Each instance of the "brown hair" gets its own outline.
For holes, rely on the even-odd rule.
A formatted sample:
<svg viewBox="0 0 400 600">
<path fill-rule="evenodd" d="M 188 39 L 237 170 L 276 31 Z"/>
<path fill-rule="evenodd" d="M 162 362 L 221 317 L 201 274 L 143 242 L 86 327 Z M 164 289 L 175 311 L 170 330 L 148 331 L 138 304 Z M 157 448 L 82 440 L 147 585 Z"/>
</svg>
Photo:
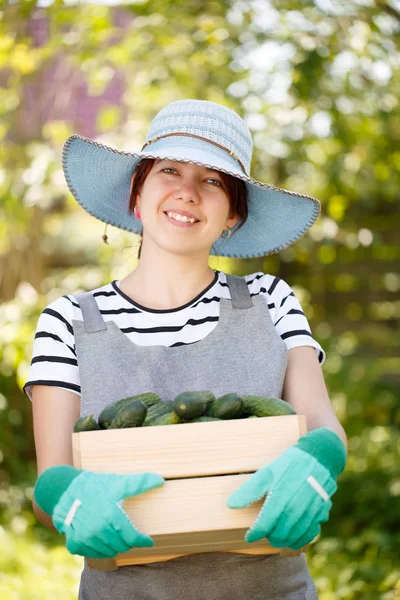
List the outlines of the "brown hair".
<svg viewBox="0 0 400 600">
<path fill-rule="evenodd" d="M 246 221 L 248 217 L 247 189 L 244 181 L 223 172 L 219 172 L 221 177 L 224 189 L 230 200 L 231 215 L 239 215 L 239 220 L 235 227 L 237 231 Z M 154 164 L 155 159 L 142 159 L 138 164 L 136 168 L 129 202 L 129 211 L 132 215 L 133 213 L 137 197 L 142 188 L 144 183 Z M 138 259 L 140 256 L 142 241 L 139 248 Z"/>
</svg>

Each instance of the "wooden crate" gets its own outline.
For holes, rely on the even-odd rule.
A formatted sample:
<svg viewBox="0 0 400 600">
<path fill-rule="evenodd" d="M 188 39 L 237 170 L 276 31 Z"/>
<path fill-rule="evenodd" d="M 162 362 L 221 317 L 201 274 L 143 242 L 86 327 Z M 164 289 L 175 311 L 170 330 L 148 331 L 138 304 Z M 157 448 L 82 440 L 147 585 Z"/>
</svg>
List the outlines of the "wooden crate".
<svg viewBox="0 0 400 600">
<path fill-rule="evenodd" d="M 211 551 L 225 551 L 252 554 L 270 554 L 297 555 L 306 550 L 308 546 L 296 551 L 285 548 L 279 549 L 271 547 L 265 539 L 249 544 L 243 539 L 247 529 L 252 525 L 264 502 L 264 498 L 243 509 L 230 509 L 226 504 L 228 496 L 257 470 L 272 461 L 307 432 L 306 416 L 302 415 L 192 423 L 151 427 L 93 431 L 72 434 L 74 467 L 91 471 L 127 474 L 153 471 L 166 479 L 164 486 L 124 500 L 124 509 L 137 528 L 153 538 L 155 545 L 151 548 L 134 548 L 111 559 L 88 559 L 89 566 L 99 570 L 114 570 L 121 566 L 167 560 L 188 554 Z"/>
</svg>

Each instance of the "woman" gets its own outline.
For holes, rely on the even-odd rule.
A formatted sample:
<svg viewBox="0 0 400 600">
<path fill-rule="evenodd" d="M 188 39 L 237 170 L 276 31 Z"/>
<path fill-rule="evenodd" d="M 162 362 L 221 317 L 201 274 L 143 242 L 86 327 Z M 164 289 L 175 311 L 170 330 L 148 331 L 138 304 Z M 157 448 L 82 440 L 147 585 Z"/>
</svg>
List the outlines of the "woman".
<svg viewBox="0 0 400 600">
<path fill-rule="evenodd" d="M 240 509 L 266 496 L 262 511 L 244 538 L 250 544 L 265 537 L 273 547 L 301 548 L 318 536 L 321 523 L 327 521 L 338 476 L 346 466 L 346 435 L 331 406 L 320 367 L 326 354 L 313 338 L 301 307 L 287 282 L 268 274 L 256 273 L 240 278 L 209 268 L 209 254 L 237 257 L 263 256 L 282 249 L 303 235 L 319 215 L 319 202 L 314 198 L 281 190 L 249 178 L 253 139 L 244 121 L 230 109 L 208 101 L 184 100 L 169 104 L 158 113 L 151 124 L 143 149 L 136 153 L 121 152 L 75 135 L 66 141 L 62 163 L 70 190 L 84 209 L 102 221 L 142 235 L 139 265 L 123 279 L 79 295 L 61 297 L 44 309 L 38 324 L 31 368 L 24 390 L 32 400 L 39 477 L 35 485 L 33 506 L 37 517 L 47 526 L 65 534 L 69 552 L 87 557 L 109 557 L 135 546 L 153 546 L 153 540 L 144 532 L 139 532 L 122 511 L 123 499 L 163 485 L 165 479 L 157 473 L 127 476 L 93 473 L 72 467 L 71 432 L 77 416 L 98 413 L 111 401 L 150 390 L 169 400 L 184 390 L 211 390 L 217 395 L 236 393 L 279 396 L 307 417 L 308 433 L 275 460 L 254 474 L 226 500 L 229 508 Z M 79 600 L 110 599 L 249 599 L 309 600 L 317 598 L 304 553 L 293 557 L 217 552 L 188 555 L 163 562 L 125 567 L 108 573 L 90 569 L 85 558 L 79 594 Z"/>
</svg>

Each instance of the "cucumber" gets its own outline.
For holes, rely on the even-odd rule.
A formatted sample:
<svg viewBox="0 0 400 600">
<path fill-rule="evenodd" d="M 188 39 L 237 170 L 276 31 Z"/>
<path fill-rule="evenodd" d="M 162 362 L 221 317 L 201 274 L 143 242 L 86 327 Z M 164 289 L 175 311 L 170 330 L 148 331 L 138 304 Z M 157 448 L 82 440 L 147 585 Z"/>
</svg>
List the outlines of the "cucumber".
<svg viewBox="0 0 400 600">
<path fill-rule="evenodd" d="M 191 420 L 190 422 L 204 422 L 217 421 L 221 421 L 221 419 L 219 418 L 208 416 L 202 415 L 204 416 L 201 416 Z"/>
<path fill-rule="evenodd" d="M 247 396 L 243 396 L 245 411 L 245 416 L 249 416 L 251 415 L 259 417 L 276 416 L 281 416 L 297 414 L 293 407 L 288 403 L 278 398 L 273 397 Z"/>
<path fill-rule="evenodd" d="M 161 398 L 156 394 L 152 392 L 146 392 L 132 397 L 133 400 L 139 400 L 142 402 L 149 408 L 154 405 L 160 402 L 161 402 Z"/>
<path fill-rule="evenodd" d="M 215 395 L 209 391 L 187 391 L 179 394 L 173 401 L 174 406 L 174 410 L 182 419 L 189 420 L 199 417 L 204 414 L 209 404 L 215 400 Z"/>
<path fill-rule="evenodd" d="M 98 424 L 94 418 L 94 414 L 91 415 L 79 417 L 76 421 L 74 425 L 73 432 L 82 432 L 86 431 L 99 430 L 100 428 Z"/>
<path fill-rule="evenodd" d="M 148 408 L 153 405 L 161 401 L 158 395 L 151 392 L 147 392 L 138 395 L 132 396 L 127 397 L 112 403 L 108 405 L 103 409 L 99 415 L 98 420 L 99 425 L 101 429 L 107 429 L 120 410 L 126 406 L 134 400 L 139 400 L 145 404 Z"/>
<path fill-rule="evenodd" d="M 113 420 L 112 420 L 108 429 L 129 428 L 136 427 L 140 427 L 144 421 L 148 410 L 146 405 L 142 401 L 138 400 L 133 400 L 126 406 L 120 409 Z"/>
<path fill-rule="evenodd" d="M 216 399 L 212 404 L 209 405 L 206 415 L 209 416 L 216 417 L 220 419 L 234 419 L 241 418 L 244 414 L 245 407 L 242 396 L 235 393 L 230 393 Z"/>
<path fill-rule="evenodd" d="M 149 426 L 150 422 L 159 417 L 167 413 L 172 412 L 174 407 L 173 402 L 169 401 L 161 401 L 148 409 L 146 417 L 143 423 L 143 426 Z"/>
<path fill-rule="evenodd" d="M 148 426 L 169 425 L 182 423 L 183 422 L 180 416 L 174 411 L 170 411 L 156 418 L 151 420 L 148 424 Z"/>
</svg>

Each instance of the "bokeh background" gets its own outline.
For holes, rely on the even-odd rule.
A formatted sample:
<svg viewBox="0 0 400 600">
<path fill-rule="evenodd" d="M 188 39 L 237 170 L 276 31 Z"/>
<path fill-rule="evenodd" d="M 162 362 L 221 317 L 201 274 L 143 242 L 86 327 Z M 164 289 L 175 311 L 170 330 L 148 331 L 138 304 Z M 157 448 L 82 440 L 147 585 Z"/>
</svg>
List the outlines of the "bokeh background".
<svg viewBox="0 0 400 600">
<path fill-rule="evenodd" d="M 89 290 L 126 275 L 137 263 L 138 237 L 108 226 L 109 246 L 103 243 L 104 224 L 84 212 L 69 193 L 61 169 L 62 145 L 74 132 L 127 151 L 140 148 L 152 116 L 168 102 L 186 97 L 222 102 L 238 112 L 247 122 L 254 136 L 253 177 L 281 187 L 320 198 L 323 213 L 308 234 L 280 253 L 253 261 L 210 257 L 212 267 L 241 275 L 260 270 L 282 277 L 296 290 L 314 334 L 328 355 L 323 370 L 334 408 L 349 437 L 348 468 L 340 477 L 329 522 L 324 525 L 319 541 L 309 549 L 308 560 L 321 600 L 392 600 L 400 597 L 399 341 L 400 119 L 400 4 L 398 0 L 359 0 L 345 3 L 334 0 L 185 0 L 137 0 L 131 3 L 22 2 L 15 0 L 0 5 L 0 596 L 2 600 L 76 599 L 83 558 L 68 554 L 63 537 L 39 524 L 32 511 L 31 502 L 36 473 L 31 404 L 22 391 L 30 363 L 35 328 L 41 311 L 58 296 Z"/>
</svg>

